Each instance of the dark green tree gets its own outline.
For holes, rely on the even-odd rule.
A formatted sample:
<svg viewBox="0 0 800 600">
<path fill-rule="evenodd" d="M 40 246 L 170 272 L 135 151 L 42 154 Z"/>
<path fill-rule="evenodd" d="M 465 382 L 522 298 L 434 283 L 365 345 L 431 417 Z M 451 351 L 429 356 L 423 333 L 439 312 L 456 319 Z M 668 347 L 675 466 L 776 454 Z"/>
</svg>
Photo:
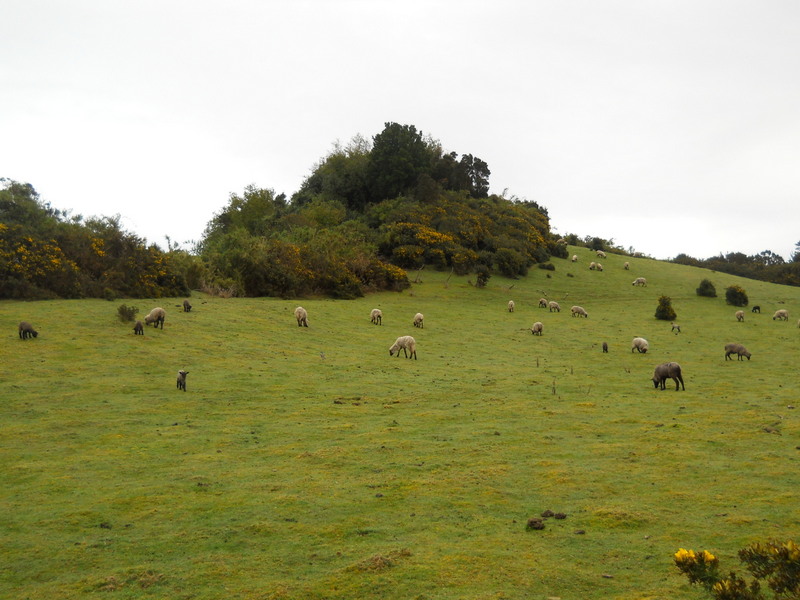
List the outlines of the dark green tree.
<svg viewBox="0 0 800 600">
<path fill-rule="evenodd" d="M 676 314 L 671 304 L 671 298 L 667 296 L 663 295 L 659 298 L 657 308 L 655 314 L 656 319 L 671 321 L 676 320 Z"/>
<path fill-rule="evenodd" d="M 708 279 L 703 279 L 700 283 L 699 287 L 696 290 L 697 295 L 705 297 L 717 297 L 716 290 L 714 284 Z"/>
<path fill-rule="evenodd" d="M 383 131 L 373 138 L 373 145 L 367 170 L 371 200 L 375 202 L 400 196 L 415 186 L 420 175 L 430 172 L 433 158 L 432 152 L 419 131 L 412 125 L 401 125 L 391 122 L 387 122 Z"/>
<path fill-rule="evenodd" d="M 749 300 L 745 290 L 741 287 L 737 285 L 730 285 L 726 290 L 726 302 L 731 305 L 739 307 L 748 306 Z"/>
</svg>

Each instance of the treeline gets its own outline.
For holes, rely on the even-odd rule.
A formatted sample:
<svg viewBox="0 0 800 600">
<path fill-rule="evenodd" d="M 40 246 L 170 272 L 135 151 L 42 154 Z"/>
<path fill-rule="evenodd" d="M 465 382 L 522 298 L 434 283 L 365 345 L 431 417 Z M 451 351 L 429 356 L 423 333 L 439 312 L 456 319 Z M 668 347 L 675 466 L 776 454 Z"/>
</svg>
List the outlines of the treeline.
<svg viewBox="0 0 800 600">
<path fill-rule="evenodd" d="M 757 254 L 748 256 L 742 253 L 735 252 L 704 259 L 697 259 L 682 253 L 676 256 L 671 262 L 700 267 L 753 279 L 787 285 L 800 286 L 800 242 L 798 242 L 794 253 L 789 262 L 785 261 L 783 257 L 767 250 Z"/>
<path fill-rule="evenodd" d="M 83 219 L 60 210 L 41 200 L 32 185 L 0 178 L 0 298 L 22 299 L 104 297 L 111 299 L 122 296 L 135 297 L 153 297 L 182 295 L 188 292 L 185 274 L 190 271 L 187 261 L 173 256 L 121 229 L 118 217 Z"/>
</svg>

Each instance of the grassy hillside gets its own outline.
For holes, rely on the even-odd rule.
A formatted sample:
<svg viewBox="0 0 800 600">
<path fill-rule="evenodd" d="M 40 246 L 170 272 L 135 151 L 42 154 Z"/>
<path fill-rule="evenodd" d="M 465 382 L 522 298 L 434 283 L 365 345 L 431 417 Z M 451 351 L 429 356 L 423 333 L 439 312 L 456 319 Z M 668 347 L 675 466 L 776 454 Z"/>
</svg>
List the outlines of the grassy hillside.
<svg viewBox="0 0 800 600">
<path fill-rule="evenodd" d="M 536 269 L 519 281 L 492 278 L 486 289 L 473 288 L 465 278 L 425 271 L 410 290 L 351 301 L 193 298 L 194 311 L 182 314 L 179 299 L 126 301 L 145 313 L 158 304 L 168 310 L 164 331 L 147 328 L 142 338 L 116 319 L 117 301 L 0 302 L 0 474 L 0 597 L 38 599 L 90 597 L 114 590 L 114 598 L 420 598 L 702 598 L 671 565 L 677 547 L 705 548 L 720 556 L 724 570 L 738 567 L 735 551 L 756 539 L 797 537 L 799 517 L 797 358 L 800 350 L 800 289 L 753 281 L 680 265 L 608 255 L 604 272 L 589 272 L 590 250 L 570 247 L 581 261 L 554 260 L 555 272 Z M 682 364 L 687 391 L 653 390 L 653 366 L 669 359 Z M 742 286 L 763 311 L 738 324 L 723 292 L 732 282 Z M 417 337 L 418 361 L 390 358 L 387 349 L 397 336 L 408 334 Z M 661 294 L 670 295 L 682 334 L 653 316 Z M 753 354 L 751 361 L 724 361 L 723 345 L 741 341 Z M 567 513 L 564 520 L 547 519 L 544 531 L 526 531 L 526 521 L 546 510 Z M 713 280 L 720 298 L 700 298 L 694 291 L 705 276 Z M 23 343 L 15 326 L 25 318 L 41 335 Z M 308 309 L 310 328 L 298 328 L 291 313 L 298 303 Z M 562 303 L 561 314 L 536 308 L 543 294 Z M 630 352 L 633 336 L 648 338 L 651 351 L 645 355 Z M 187 393 L 175 389 L 175 373 L 189 370 Z M 372 307 L 383 309 L 383 326 L 369 324 Z M 571 304 L 584 306 L 589 319 L 570 318 Z M 790 310 L 789 323 L 771 320 L 777 307 Z M 410 326 L 417 311 L 425 314 L 424 330 Z M 545 335 L 531 336 L 530 326 L 541 319 Z M 649 279 L 646 289 L 630 286 L 637 275 Z"/>
</svg>

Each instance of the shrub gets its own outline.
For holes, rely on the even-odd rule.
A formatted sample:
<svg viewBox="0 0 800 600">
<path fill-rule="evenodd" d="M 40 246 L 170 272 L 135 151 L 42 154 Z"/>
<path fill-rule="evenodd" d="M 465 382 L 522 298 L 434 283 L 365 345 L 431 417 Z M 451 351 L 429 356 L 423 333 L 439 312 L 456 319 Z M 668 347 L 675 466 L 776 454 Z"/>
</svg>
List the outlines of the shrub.
<svg viewBox="0 0 800 600">
<path fill-rule="evenodd" d="M 553 271 L 555 270 L 555 266 L 551 263 L 539 263 L 538 266 L 539 269 L 550 270 L 548 271 Z"/>
<path fill-rule="evenodd" d="M 717 297 L 716 289 L 712 282 L 708 279 L 703 279 L 700 283 L 699 287 L 695 290 L 698 296 L 709 297 Z"/>
<path fill-rule="evenodd" d="M 730 285 L 726 290 L 726 302 L 731 305 L 739 307 L 748 306 L 749 300 L 745 290 L 741 287 L 737 285 Z"/>
<path fill-rule="evenodd" d="M 491 276 L 490 270 L 487 266 L 483 265 L 478 265 L 476 268 L 476 286 L 479 288 L 484 288 L 488 282 Z"/>
<path fill-rule="evenodd" d="M 123 304 L 118 307 L 117 311 L 119 320 L 123 322 L 130 322 L 134 320 L 138 312 L 138 308 L 134 306 L 128 306 Z"/>
<path fill-rule="evenodd" d="M 662 320 L 672 321 L 676 319 L 676 314 L 671 304 L 671 298 L 667 296 L 661 296 L 659 299 L 659 303 L 655 313 L 655 318 Z"/>
</svg>

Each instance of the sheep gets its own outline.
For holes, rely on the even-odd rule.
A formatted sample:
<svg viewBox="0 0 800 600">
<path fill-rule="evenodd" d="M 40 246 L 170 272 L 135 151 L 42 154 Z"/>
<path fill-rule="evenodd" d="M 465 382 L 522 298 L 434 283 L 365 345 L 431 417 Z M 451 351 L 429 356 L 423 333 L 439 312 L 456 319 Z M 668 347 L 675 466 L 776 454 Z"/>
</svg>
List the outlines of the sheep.
<svg viewBox="0 0 800 600">
<path fill-rule="evenodd" d="M 744 312 L 743 310 L 739 310 L 735 312 L 735 316 L 738 322 L 743 322 L 744 320 Z"/>
<path fill-rule="evenodd" d="M 624 270 L 628 270 L 630 269 L 630 265 L 629 262 L 625 261 L 623 265 Z"/>
<path fill-rule="evenodd" d="M 375 308 L 370 312 L 370 318 L 372 323 L 378 325 L 382 325 L 382 310 Z"/>
<path fill-rule="evenodd" d="M 513 300 L 509 300 L 508 305 L 508 312 L 514 312 L 515 307 L 515 303 Z"/>
<path fill-rule="evenodd" d="M 144 327 L 142 323 L 142 322 L 137 320 L 133 328 L 135 335 L 144 335 Z"/>
<path fill-rule="evenodd" d="M 546 298 L 540 298 L 538 303 L 538 307 L 541 308 L 547 308 L 548 306 L 548 302 Z"/>
<path fill-rule="evenodd" d="M 183 302 L 183 311 L 186 312 L 190 312 L 192 308 L 192 306 L 187 298 Z"/>
<path fill-rule="evenodd" d="M 596 263 L 596 270 L 602 272 L 603 270 L 603 265 L 599 263 Z"/>
<path fill-rule="evenodd" d="M 783 320 L 788 321 L 789 316 L 788 311 L 789 310 L 783 309 L 778 309 L 774 314 L 772 318 L 774 320 L 778 319 L 779 320 Z"/>
<path fill-rule="evenodd" d="M 34 330 L 32 325 L 29 322 L 23 321 L 19 323 L 18 330 L 20 339 L 24 340 L 30 337 L 34 338 L 38 337 L 38 332 Z"/>
<path fill-rule="evenodd" d="M 754 305 L 751 310 L 752 313 L 759 313 L 761 312 L 761 308 L 760 305 Z"/>
<path fill-rule="evenodd" d="M 298 327 L 308 327 L 308 315 L 306 309 L 300 306 L 297 306 L 294 311 L 294 315 L 296 319 Z"/>
<path fill-rule="evenodd" d="M 593 261 L 589 263 L 589 270 L 595 270 L 597 265 L 598 264 Z"/>
<path fill-rule="evenodd" d="M 685 392 L 685 385 L 682 376 L 681 366 L 675 362 L 667 362 L 659 365 L 655 368 L 652 380 L 656 389 L 660 387 L 661 391 L 665 389 L 666 380 L 670 378 L 675 381 L 677 392 L 681 387 Z"/>
<path fill-rule="evenodd" d="M 424 317 L 422 313 L 417 313 L 414 317 L 413 322 L 413 326 L 416 327 L 420 328 L 424 328 Z"/>
<path fill-rule="evenodd" d="M 602 344 L 602 349 L 603 353 L 608 353 L 608 343 L 604 341 Z"/>
<path fill-rule="evenodd" d="M 577 255 L 573 255 L 571 258 L 571 262 L 573 262 L 573 263 L 578 261 L 578 257 Z"/>
<path fill-rule="evenodd" d="M 166 312 L 163 308 L 157 307 L 151 310 L 149 314 L 145 318 L 145 324 L 147 325 L 154 324 L 154 328 L 158 328 L 160 323 L 162 331 L 166 315 Z"/>
<path fill-rule="evenodd" d="M 554 312 L 552 311 L 560 312 L 560 305 L 555 301 L 551 301 L 548 303 L 549 311 L 550 312 Z"/>
<path fill-rule="evenodd" d="M 583 307 L 575 305 L 577 306 L 571 306 L 571 316 L 574 317 L 576 316 L 581 317 L 588 318 L 588 314 Z"/>
<path fill-rule="evenodd" d="M 541 336 L 543 331 L 543 323 L 537 321 L 532 325 L 531 330 L 532 334 Z"/>
<path fill-rule="evenodd" d="M 643 277 L 637 277 L 632 283 L 633 286 L 646 286 L 647 284 L 646 279 Z"/>
<path fill-rule="evenodd" d="M 186 376 L 188 375 L 188 371 L 180 370 L 177 375 L 177 389 L 181 390 L 186 391 Z"/>
<path fill-rule="evenodd" d="M 389 355 L 391 356 L 396 352 L 399 359 L 399 350 L 402 349 L 406 358 L 410 358 L 417 359 L 416 350 L 416 340 L 411 336 L 400 336 L 395 341 L 393 345 L 389 348 Z"/>
<path fill-rule="evenodd" d="M 605 252 L 601 250 L 597 250 L 596 253 L 597 257 L 605 259 L 606 257 L 606 256 Z"/>
<path fill-rule="evenodd" d="M 649 348 L 649 344 L 647 340 L 643 338 L 639 337 L 635 337 L 632 341 L 631 353 L 636 350 L 640 353 L 646 353 Z"/>
<path fill-rule="evenodd" d="M 730 355 L 735 353 L 738 357 L 737 360 L 742 360 L 742 356 L 745 356 L 749 361 L 751 357 L 751 353 L 741 344 L 735 343 L 730 343 L 725 345 L 725 360 L 731 360 Z"/>
<path fill-rule="evenodd" d="M 672 324 L 671 322 L 671 331 L 676 333 L 676 335 L 680 333 L 681 331 L 681 326 L 678 324 L 673 322 Z"/>
</svg>

